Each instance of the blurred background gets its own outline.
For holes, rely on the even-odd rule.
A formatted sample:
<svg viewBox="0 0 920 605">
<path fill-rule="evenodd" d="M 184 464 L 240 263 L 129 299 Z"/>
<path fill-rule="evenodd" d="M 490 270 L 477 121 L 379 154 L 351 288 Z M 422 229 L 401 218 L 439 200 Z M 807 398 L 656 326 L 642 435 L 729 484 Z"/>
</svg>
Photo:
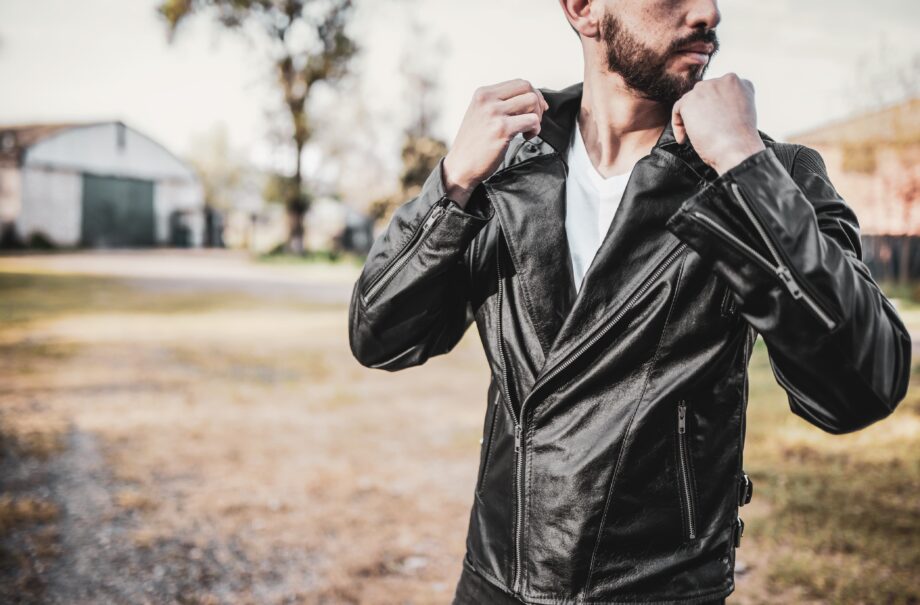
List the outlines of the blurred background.
<svg viewBox="0 0 920 605">
<path fill-rule="evenodd" d="M 412 197 L 449 146 L 475 87 L 522 76 L 537 87 L 562 88 L 583 79 L 581 50 L 556 2 L 467 0 L 0 0 L 0 603 L 449 603 L 459 574 L 482 434 L 488 372 L 475 329 L 450 354 L 396 374 L 365 369 L 352 358 L 347 343 L 346 304 L 368 249 L 397 206 Z M 778 140 L 806 143 L 822 152 L 833 183 L 860 217 L 865 260 L 916 336 L 920 333 L 920 4 L 905 0 L 721 1 L 720 46 L 706 77 L 734 71 L 756 84 L 759 128 Z M 854 435 L 830 436 L 791 414 L 759 340 L 753 360 L 745 466 L 756 484 L 753 501 L 741 511 L 746 522 L 731 603 L 920 603 L 920 390 L 914 388 L 892 417 Z"/>
</svg>

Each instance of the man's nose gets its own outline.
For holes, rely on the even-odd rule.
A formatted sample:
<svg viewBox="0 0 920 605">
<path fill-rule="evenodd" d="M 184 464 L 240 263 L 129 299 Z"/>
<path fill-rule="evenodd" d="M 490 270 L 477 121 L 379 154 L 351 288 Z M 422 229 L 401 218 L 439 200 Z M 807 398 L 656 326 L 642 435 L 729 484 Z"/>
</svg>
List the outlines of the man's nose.
<svg viewBox="0 0 920 605">
<path fill-rule="evenodd" d="M 692 0 L 689 4 L 686 18 L 687 24 L 691 29 L 713 29 L 719 24 L 721 17 L 717 4 L 717 0 Z"/>
</svg>

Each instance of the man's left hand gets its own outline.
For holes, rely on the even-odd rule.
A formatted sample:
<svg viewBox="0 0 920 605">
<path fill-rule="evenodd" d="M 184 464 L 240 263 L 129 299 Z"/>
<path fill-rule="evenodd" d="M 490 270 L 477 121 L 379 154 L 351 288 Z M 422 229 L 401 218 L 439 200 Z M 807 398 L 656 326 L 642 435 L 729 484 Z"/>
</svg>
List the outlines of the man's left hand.
<svg viewBox="0 0 920 605">
<path fill-rule="evenodd" d="M 730 72 L 718 78 L 700 81 L 674 104 L 672 111 L 672 123 L 675 137 L 680 144 L 688 137 L 699 157 L 721 175 L 748 157 L 766 148 L 756 128 L 756 110 L 754 102 L 754 88 L 751 82 Z"/>
</svg>

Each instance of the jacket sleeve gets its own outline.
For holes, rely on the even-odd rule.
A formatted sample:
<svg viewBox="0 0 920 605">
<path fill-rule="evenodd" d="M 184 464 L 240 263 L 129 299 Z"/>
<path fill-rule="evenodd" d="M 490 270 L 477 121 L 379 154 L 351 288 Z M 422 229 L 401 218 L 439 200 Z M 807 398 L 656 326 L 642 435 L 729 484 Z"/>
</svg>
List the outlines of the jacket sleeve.
<svg viewBox="0 0 920 605">
<path fill-rule="evenodd" d="M 352 354 L 363 366 L 393 371 L 422 364 L 430 357 L 448 352 L 457 344 L 474 319 L 470 301 L 469 244 L 494 214 L 494 209 L 481 194 L 472 196 L 463 209 L 447 196 L 442 174 L 443 156 L 427 178 L 417 196 L 404 203 L 395 210 L 384 232 L 375 239 L 362 270 L 353 287 L 349 308 L 349 340 Z"/>
<path fill-rule="evenodd" d="M 829 181 L 824 161 L 816 150 L 799 144 L 791 173 L 784 168 L 770 145 L 725 172 L 685 202 L 665 226 L 707 260 L 733 291 L 740 313 L 764 339 L 776 380 L 786 390 L 791 411 L 833 435 L 855 431 L 888 416 L 905 396 L 909 380 L 911 357 L 911 338 L 894 307 L 877 286 L 863 260 L 857 218 Z"/>
</svg>

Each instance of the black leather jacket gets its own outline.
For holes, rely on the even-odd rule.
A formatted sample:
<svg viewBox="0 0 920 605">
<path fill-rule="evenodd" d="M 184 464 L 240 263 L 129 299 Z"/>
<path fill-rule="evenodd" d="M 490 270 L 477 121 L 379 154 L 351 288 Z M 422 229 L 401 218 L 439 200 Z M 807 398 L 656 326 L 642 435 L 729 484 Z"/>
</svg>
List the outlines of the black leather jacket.
<svg viewBox="0 0 920 605">
<path fill-rule="evenodd" d="M 652 150 L 635 165 L 618 211 L 576 296 L 564 226 L 566 150 L 581 100 L 582 82 L 557 91 L 541 89 L 549 104 L 538 138 L 515 137 L 498 170 L 476 188 L 465 210 L 446 196 L 439 162 L 417 196 L 400 206 L 370 251 L 349 303 L 349 336 L 352 353 L 364 366 L 395 371 L 450 351 L 475 321 L 491 372 L 478 478 L 470 516 L 464 566 L 529 604 L 698 602 L 732 593 L 735 550 L 743 527 L 737 510 L 750 496 L 742 466 L 749 357 L 757 333 L 765 340 L 776 379 L 787 392 L 791 411 L 831 434 L 854 431 L 889 415 L 907 392 L 911 351 L 909 333 L 861 260 L 858 219 L 831 184 L 819 153 L 806 146 L 778 142 L 760 131 L 766 147 L 720 176 L 700 159 L 689 143 L 677 144 L 669 123 Z"/>
</svg>

